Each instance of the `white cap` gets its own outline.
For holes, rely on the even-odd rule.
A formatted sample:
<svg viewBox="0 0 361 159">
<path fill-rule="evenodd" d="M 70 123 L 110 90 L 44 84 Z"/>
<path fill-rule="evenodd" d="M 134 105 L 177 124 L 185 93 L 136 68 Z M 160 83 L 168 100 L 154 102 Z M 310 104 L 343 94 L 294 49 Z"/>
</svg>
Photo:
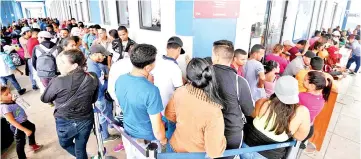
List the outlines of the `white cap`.
<svg viewBox="0 0 361 159">
<path fill-rule="evenodd" d="M 333 35 L 341 37 L 339 36 L 341 36 L 339 31 L 335 31 L 331 34 Z"/>
<path fill-rule="evenodd" d="M 288 45 L 294 47 L 295 45 L 292 41 L 288 40 L 287 40 L 283 42 L 283 45 Z"/>
<path fill-rule="evenodd" d="M 38 37 L 49 38 L 53 38 L 53 35 L 46 31 L 41 31 L 40 33 L 39 31 Z"/>
<path fill-rule="evenodd" d="M 299 103 L 299 93 L 298 82 L 294 77 L 290 76 L 281 76 L 276 82 L 274 90 L 276 95 L 279 100 L 285 104 L 295 104 Z"/>
</svg>

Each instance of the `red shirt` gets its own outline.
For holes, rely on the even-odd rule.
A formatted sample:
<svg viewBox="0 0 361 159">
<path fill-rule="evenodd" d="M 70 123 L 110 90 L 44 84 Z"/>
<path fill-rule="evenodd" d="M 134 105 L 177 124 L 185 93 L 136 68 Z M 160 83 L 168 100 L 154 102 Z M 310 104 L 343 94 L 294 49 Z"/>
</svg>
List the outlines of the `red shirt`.
<svg viewBox="0 0 361 159">
<path fill-rule="evenodd" d="M 237 72 L 238 75 L 244 77 L 243 71 L 243 67 L 241 66 L 239 66 Z M 232 64 L 231 63 L 230 67 L 236 70 L 235 66 Z"/>
<path fill-rule="evenodd" d="M 293 47 L 288 51 L 291 55 L 290 57 L 290 61 L 291 61 L 296 58 L 296 55 L 299 51 L 299 49 L 295 46 Z"/>
<path fill-rule="evenodd" d="M 29 38 L 28 42 L 27 43 L 27 49 L 29 53 L 30 56 L 32 56 L 33 50 L 36 45 L 39 45 L 39 42 L 37 38 Z"/>
</svg>

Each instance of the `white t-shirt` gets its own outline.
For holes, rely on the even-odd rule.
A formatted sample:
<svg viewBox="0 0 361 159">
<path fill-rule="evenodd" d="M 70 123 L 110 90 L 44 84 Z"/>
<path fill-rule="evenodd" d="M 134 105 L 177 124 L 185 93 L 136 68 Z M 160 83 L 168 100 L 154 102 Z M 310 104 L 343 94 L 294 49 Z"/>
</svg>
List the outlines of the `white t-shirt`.
<svg viewBox="0 0 361 159">
<path fill-rule="evenodd" d="M 124 58 L 112 64 L 109 72 L 108 85 L 108 91 L 113 100 L 118 104 L 118 103 L 115 92 L 115 84 L 119 76 L 126 74 L 132 71 L 133 66 L 130 60 L 130 58 L 129 56 L 125 56 Z"/>
<path fill-rule="evenodd" d="M 160 92 L 164 109 L 162 112 L 164 115 L 164 111 L 167 105 L 169 100 L 171 99 L 176 88 L 180 87 L 183 85 L 182 74 L 181 70 L 177 63 L 171 60 L 161 57 L 156 60 L 155 68 L 152 72 L 154 79 L 154 85 L 158 87 Z"/>
</svg>

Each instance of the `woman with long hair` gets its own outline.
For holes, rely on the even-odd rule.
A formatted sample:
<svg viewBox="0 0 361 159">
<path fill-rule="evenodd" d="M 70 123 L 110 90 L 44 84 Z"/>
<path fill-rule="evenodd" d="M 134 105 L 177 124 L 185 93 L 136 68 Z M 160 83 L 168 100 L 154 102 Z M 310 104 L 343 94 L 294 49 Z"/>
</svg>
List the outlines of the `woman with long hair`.
<svg viewBox="0 0 361 159">
<path fill-rule="evenodd" d="M 272 60 L 267 62 L 266 62 L 264 67 L 265 71 L 265 78 L 266 76 L 264 83 L 265 91 L 268 99 L 274 92 L 274 89 L 277 77 L 278 72 L 279 74 L 280 68 L 278 63 Z"/>
<path fill-rule="evenodd" d="M 268 99 L 262 99 L 257 101 L 253 121 L 250 118 L 244 129 L 245 138 L 242 147 L 250 147 L 278 143 L 287 141 L 292 138 L 301 141 L 305 139 L 309 133 L 310 125 L 309 111 L 305 106 L 299 105 L 298 90 L 298 82 L 293 76 L 282 76 L 277 81 L 275 87 L 275 93 Z M 241 154 L 241 158 L 246 159 L 251 159 L 255 158 L 260 159 L 276 159 L 283 158 L 286 154 L 286 147 L 267 151 L 249 153 Z"/>
<path fill-rule="evenodd" d="M 224 134 L 225 127 L 222 112 L 223 102 L 218 93 L 218 86 L 217 86 L 214 74 L 213 66 L 209 64 L 206 60 L 199 58 L 193 58 L 188 64 L 186 69 L 188 82 L 190 83 L 177 89 L 166 107 L 165 114 L 166 118 L 176 124 L 176 128 L 167 146 L 167 150 L 170 152 L 206 152 L 210 158 L 220 157 L 223 153 L 226 147 L 226 140 Z"/>
<path fill-rule="evenodd" d="M 94 118 L 92 105 L 97 99 L 97 90 L 99 82 L 94 73 L 93 75 L 84 71 L 86 58 L 83 53 L 77 49 L 65 50 L 57 56 L 56 63 L 61 75 L 51 80 L 41 97 L 41 101 L 45 103 L 55 103 L 54 118 L 55 116 L 56 129 L 61 147 L 78 159 L 86 159 L 88 158 L 86 150 L 86 146 L 94 123 Z"/>
<path fill-rule="evenodd" d="M 286 58 L 282 57 L 284 49 L 284 46 L 280 44 L 276 44 L 273 48 L 273 49 L 272 53 L 267 55 L 265 59 L 267 60 L 265 61 L 270 61 L 272 60 L 278 63 L 280 70 L 279 69 L 279 74 L 282 74 L 289 63 L 289 62 Z"/>
</svg>

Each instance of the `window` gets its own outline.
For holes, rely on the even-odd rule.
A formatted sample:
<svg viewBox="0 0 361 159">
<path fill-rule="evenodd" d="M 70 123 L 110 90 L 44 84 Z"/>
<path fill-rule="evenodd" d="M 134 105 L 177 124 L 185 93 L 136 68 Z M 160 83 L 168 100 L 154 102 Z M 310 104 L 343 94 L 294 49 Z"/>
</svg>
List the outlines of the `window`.
<svg viewBox="0 0 361 159">
<path fill-rule="evenodd" d="M 161 15 L 160 0 L 148 0 L 146 1 L 139 1 L 139 6 L 140 18 L 139 16 L 140 22 L 140 28 L 142 29 L 146 29 L 160 31 L 161 29 Z"/>
<path fill-rule="evenodd" d="M 103 16 L 102 19 L 103 24 L 109 24 L 110 22 L 108 8 L 108 0 L 101 0 L 102 16 Z"/>
<path fill-rule="evenodd" d="M 80 8 L 81 20 L 84 22 L 85 21 L 83 13 L 83 2 L 80 2 Z"/>
<path fill-rule="evenodd" d="M 88 22 L 91 22 L 91 18 L 90 9 L 90 0 L 86 0 L 86 10 L 88 17 Z"/>
<path fill-rule="evenodd" d="M 117 15 L 118 24 L 121 25 L 125 26 L 129 26 L 129 19 L 128 4 L 128 0 L 117 0 L 116 3 L 117 14 L 118 16 Z"/>
</svg>

